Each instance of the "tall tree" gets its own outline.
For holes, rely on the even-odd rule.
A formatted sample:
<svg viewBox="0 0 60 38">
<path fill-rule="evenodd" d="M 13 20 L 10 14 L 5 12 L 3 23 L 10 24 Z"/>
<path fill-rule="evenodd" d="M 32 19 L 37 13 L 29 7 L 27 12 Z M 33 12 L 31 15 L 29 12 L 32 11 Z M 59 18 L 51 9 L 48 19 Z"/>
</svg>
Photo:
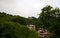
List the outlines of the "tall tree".
<svg viewBox="0 0 60 38">
<path fill-rule="evenodd" d="M 43 28 L 47 29 L 51 32 L 53 33 L 54 37 L 56 36 L 58 38 L 59 34 L 60 35 L 59 31 L 60 33 L 60 9 L 58 8 L 54 8 L 49 5 L 47 5 L 47 6 L 43 8 L 41 14 L 39 16 L 38 20 L 40 23 L 42 27 Z"/>
</svg>

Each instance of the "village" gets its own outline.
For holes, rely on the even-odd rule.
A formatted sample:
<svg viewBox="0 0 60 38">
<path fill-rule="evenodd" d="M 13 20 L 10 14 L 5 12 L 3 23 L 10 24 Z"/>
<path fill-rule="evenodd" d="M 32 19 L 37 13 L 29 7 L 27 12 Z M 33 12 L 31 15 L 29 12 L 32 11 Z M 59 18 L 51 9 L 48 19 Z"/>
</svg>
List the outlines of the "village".
<svg viewBox="0 0 60 38">
<path fill-rule="evenodd" d="M 49 32 L 48 30 L 43 30 L 42 28 L 38 28 L 37 33 L 38 31 L 38 36 L 42 38 L 48 37 L 50 33 Z M 35 25 L 29 24 L 31 25 L 27 25 L 27 27 L 31 30 L 36 30 L 36 29 Z"/>
</svg>

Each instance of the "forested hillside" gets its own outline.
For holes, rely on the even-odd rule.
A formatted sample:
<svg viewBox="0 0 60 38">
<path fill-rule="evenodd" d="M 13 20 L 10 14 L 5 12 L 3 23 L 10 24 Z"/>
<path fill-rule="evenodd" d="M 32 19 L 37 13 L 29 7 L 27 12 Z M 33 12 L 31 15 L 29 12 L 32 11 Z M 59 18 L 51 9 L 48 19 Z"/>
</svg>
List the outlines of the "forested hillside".
<svg viewBox="0 0 60 38">
<path fill-rule="evenodd" d="M 3 13 L 5 12 L 0 12 L 0 38 L 38 38 L 37 32 L 35 30 L 31 30 L 28 28 L 27 27 L 27 23 L 28 19 L 20 16 L 14 16 L 9 14 Z"/>
<path fill-rule="evenodd" d="M 50 32 L 50 36 L 47 38 L 60 38 L 60 9 L 58 8 L 54 8 L 49 5 L 45 6 L 45 7 L 41 9 L 41 13 L 40 13 L 38 18 L 33 17 L 30 19 L 31 18 L 27 18 L 15 15 L 11 15 L 4 12 L 0 12 L 0 38 L 38 38 L 38 36 L 37 32 L 38 28 L 42 28 L 44 31 L 45 29 L 48 30 Z M 27 29 L 27 25 L 29 25 L 30 24 L 35 25 L 36 29 L 37 30 L 30 30 L 28 27 Z"/>
</svg>

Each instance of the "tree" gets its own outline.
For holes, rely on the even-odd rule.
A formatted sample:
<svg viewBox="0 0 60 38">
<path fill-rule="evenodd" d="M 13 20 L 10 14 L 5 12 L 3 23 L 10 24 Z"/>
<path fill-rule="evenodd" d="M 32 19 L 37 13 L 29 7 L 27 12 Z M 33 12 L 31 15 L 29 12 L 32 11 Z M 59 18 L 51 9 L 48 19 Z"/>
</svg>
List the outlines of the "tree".
<svg viewBox="0 0 60 38">
<path fill-rule="evenodd" d="M 38 21 L 40 25 L 41 26 L 43 26 L 41 27 L 48 30 L 52 33 L 54 34 L 51 36 L 54 36 L 50 38 L 60 38 L 59 35 L 60 35 L 59 31 L 60 32 L 59 28 L 60 30 L 60 25 L 59 27 L 60 23 L 60 9 L 59 8 L 55 8 L 55 9 L 49 5 L 47 5 L 47 6 L 43 8 L 41 14 L 39 16 Z"/>
</svg>

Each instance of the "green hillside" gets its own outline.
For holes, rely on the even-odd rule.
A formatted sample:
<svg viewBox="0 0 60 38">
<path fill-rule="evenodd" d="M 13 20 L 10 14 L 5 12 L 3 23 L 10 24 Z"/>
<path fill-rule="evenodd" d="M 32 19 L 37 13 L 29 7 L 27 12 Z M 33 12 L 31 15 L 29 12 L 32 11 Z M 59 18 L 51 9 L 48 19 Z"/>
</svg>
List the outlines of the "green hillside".
<svg viewBox="0 0 60 38">
<path fill-rule="evenodd" d="M 27 26 L 26 22 L 28 19 L 23 17 L 10 15 L 3 12 L 0 12 L 0 38 L 38 38 L 37 32 L 33 30 L 31 30 L 28 28 L 27 28 L 26 24 Z"/>
</svg>

